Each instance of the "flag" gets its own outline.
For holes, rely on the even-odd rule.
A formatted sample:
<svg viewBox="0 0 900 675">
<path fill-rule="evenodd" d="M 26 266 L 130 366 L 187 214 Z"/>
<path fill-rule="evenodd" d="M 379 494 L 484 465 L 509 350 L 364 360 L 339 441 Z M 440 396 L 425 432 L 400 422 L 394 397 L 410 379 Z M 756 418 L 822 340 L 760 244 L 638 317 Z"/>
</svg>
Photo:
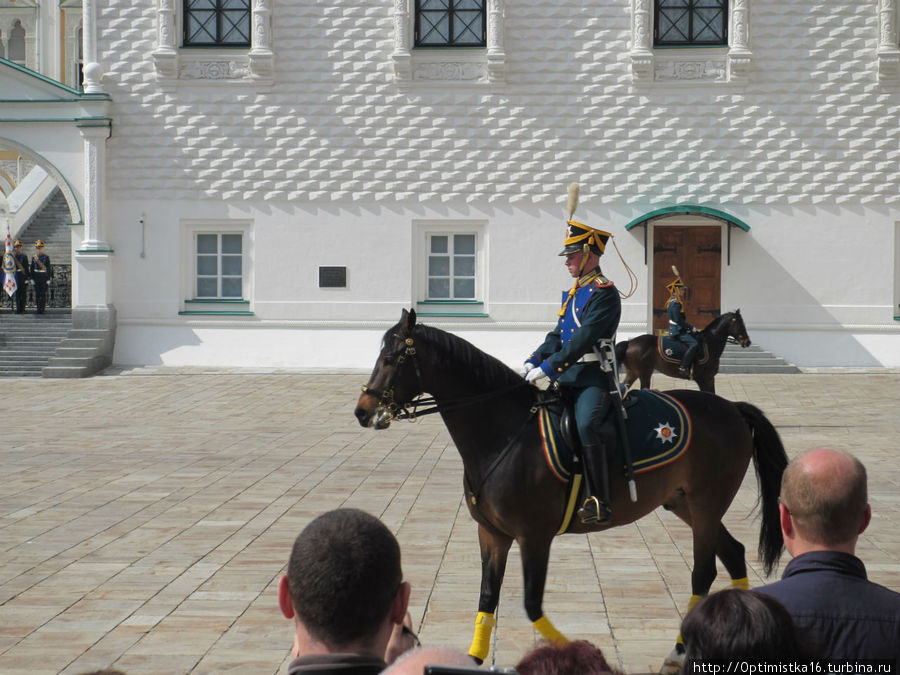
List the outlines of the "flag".
<svg viewBox="0 0 900 675">
<path fill-rule="evenodd" d="M 14 295 L 17 291 L 16 272 L 16 262 L 14 257 L 11 236 L 7 225 L 6 248 L 3 257 L 3 288 L 10 297 Z"/>
</svg>

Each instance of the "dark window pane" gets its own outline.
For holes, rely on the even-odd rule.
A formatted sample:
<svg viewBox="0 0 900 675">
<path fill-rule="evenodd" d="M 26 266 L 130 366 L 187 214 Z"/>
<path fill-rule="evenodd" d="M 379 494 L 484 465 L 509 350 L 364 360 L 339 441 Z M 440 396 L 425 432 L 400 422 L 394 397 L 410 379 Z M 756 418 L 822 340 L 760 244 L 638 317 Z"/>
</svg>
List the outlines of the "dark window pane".
<svg viewBox="0 0 900 675">
<path fill-rule="evenodd" d="M 454 256 L 454 277 L 474 277 L 475 273 L 475 259 L 471 256 Z"/>
<path fill-rule="evenodd" d="M 450 283 L 449 279 L 429 279 L 428 286 L 428 299 L 446 299 L 450 297 L 449 293 Z"/>
<path fill-rule="evenodd" d="M 432 236 L 431 239 L 431 253 L 447 253 L 449 240 L 447 236 Z"/>
<path fill-rule="evenodd" d="M 204 297 L 217 297 L 217 280 L 208 278 L 197 278 L 197 297 L 203 298 Z"/>
<path fill-rule="evenodd" d="M 217 264 L 217 257 L 213 256 L 204 256 L 202 255 L 197 257 L 197 274 L 203 276 L 214 276 L 218 273 Z"/>
<path fill-rule="evenodd" d="M 218 235 L 212 234 L 197 234 L 197 251 L 201 254 L 214 254 L 218 253 Z"/>
<path fill-rule="evenodd" d="M 475 254 L 475 235 L 469 234 L 464 235 L 454 235 L 454 254 Z"/>
<path fill-rule="evenodd" d="M 450 264 L 449 257 L 441 256 L 429 256 L 429 276 L 449 276 L 450 272 Z"/>
<path fill-rule="evenodd" d="M 242 253 L 242 235 L 238 234 L 224 234 L 222 237 L 222 254 L 238 254 Z"/>
<path fill-rule="evenodd" d="M 240 278 L 222 278 L 222 298 L 237 298 L 241 297 L 242 293 L 241 287 L 242 285 Z"/>
<path fill-rule="evenodd" d="M 454 279 L 454 298 L 459 299 L 474 299 L 474 292 L 475 284 L 474 279 Z"/>
<path fill-rule="evenodd" d="M 222 256 L 222 274 L 232 276 L 240 276 L 242 272 L 242 258 L 239 256 Z"/>
</svg>

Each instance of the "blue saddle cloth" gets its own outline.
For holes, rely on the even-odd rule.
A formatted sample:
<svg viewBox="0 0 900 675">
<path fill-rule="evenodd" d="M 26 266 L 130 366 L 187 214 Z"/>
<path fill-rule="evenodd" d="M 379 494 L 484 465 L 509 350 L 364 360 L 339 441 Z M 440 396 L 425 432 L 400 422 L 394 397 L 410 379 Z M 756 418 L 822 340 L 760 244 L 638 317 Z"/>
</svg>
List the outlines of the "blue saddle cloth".
<svg viewBox="0 0 900 675">
<path fill-rule="evenodd" d="M 633 467 L 636 474 L 647 472 L 675 461 L 688 449 L 692 435 L 692 426 L 690 418 L 684 407 L 674 398 L 656 390 L 632 390 L 626 396 L 626 430 L 628 437 Z M 575 472 L 574 450 L 564 440 L 560 428 L 560 411 L 541 407 L 539 420 L 544 455 L 549 468 L 560 481 L 569 482 Z M 625 458 L 621 443 L 617 443 L 614 454 L 615 460 L 625 469 Z"/>
<path fill-rule="evenodd" d="M 675 337 L 664 335 L 658 337 L 658 350 L 660 358 L 666 361 L 679 364 L 688 348 L 687 344 L 679 340 Z M 709 352 L 706 343 L 697 336 L 700 347 L 699 353 L 693 363 L 696 364 L 702 364 L 707 362 L 709 358 Z"/>
</svg>

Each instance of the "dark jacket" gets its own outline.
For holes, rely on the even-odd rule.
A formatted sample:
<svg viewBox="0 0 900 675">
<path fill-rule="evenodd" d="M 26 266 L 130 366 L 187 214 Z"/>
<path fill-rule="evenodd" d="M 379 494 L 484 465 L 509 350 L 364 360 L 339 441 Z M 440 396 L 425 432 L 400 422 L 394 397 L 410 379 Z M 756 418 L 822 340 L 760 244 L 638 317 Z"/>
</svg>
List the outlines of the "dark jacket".
<svg viewBox="0 0 900 675">
<path fill-rule="evenodd" d="M 540 366 L 553 382 L 558 380 L 560 385 L 577 387 L 604 386 L 604 376 L 597 361 L 578 363 L 585 354 L 592 354 L 594 346 L 600 339 L 613 339 L 617 330 L 621 313 L 621 301 L 618 292 L 611 281 L 602 276 L 597 268 L 598 277 L 578 288 L 575 294 L 565 305 L 569 292 L 563 293 L 564 313 L 559 319 L 556 328 L 547 335 L 543 344 L 529 357 L 528 361 Z"/>
<path fill-rule="evenodd" d="M 669 321 L 669 334 L 672 336 L 678 336 L 691 333 L 695 328 L 686 321 L 686 316 L 683 310 L 683 305 L 672 297 L 667 306 L 667 314 Z"/>
<path fill-rule="evenodd" d="M 320 675 L 376 675 L 387 667 L 382 660 L 372 656 L 353 654 L 339 654 L 310 655 L 302 656 L 295 659 L 289 664 L 288 675 L 295 675 L 309 673 Z"/>
<path fill-rule="evenodd" d="M 810 638 L 817 642 L 822 657 L 833 660 L 874 659 L 888 659 L 893 661 L 895 674 L 900 663 L 900 594 L 867 580 L 866 570 L 861 560 L 851 554 L 829 551 L 814 551 L 797 556 L 788 564 L 780 581 L 755 589 L 779 600 L 789 611 L 798 627 L 807 631 Z"/>
</svg>

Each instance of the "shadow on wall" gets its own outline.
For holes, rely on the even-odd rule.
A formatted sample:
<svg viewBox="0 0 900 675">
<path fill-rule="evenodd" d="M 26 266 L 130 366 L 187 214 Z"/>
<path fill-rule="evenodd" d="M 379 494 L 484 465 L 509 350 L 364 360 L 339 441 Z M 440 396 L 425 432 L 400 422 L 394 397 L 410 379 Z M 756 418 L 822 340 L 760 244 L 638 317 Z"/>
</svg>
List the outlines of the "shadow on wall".
<svg viewBox="0 0 900 675">
<path fill-rule="evenodd" d="M 727 303 L 740 307 L 749 334 L 754 343 L 799 366 L 818 366 L 877 367 L 885 364 L 854 336 L 805 286 L 767 250 L 755 239 L 749 236 L 741 238 L 740 247 L 732 256 L 732 269 L 743 270 L 731 274 Z"/>
</svg>

